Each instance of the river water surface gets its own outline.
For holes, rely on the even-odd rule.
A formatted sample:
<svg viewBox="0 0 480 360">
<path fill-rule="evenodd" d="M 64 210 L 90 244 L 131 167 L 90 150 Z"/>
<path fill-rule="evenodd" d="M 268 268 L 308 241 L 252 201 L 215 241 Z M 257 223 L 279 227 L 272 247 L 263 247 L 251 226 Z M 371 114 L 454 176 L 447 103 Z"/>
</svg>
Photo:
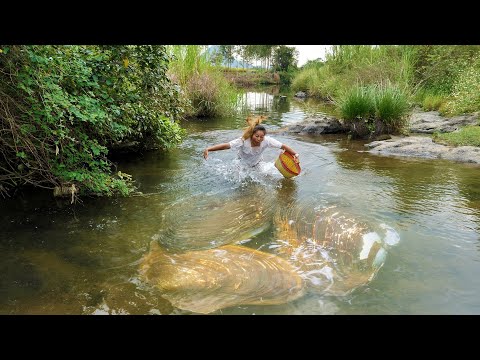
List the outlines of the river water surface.
<svg viewBox="0 0 480 360">
<path fill-rule="evenodd" d="M 86 198 L 72 206 L 52 200 L 49 193 L 37 192 L 18 196 L 12 200 L 1 200 L 0 219 L 0 314 L 194 314 L 202 311 L 184 304 L 188 302 L 200 303 L 207 297 L 217 304 L 228 297 L 225 306 L 201 308 L 210 314 L 480 314 L 480 169 L 475 166 L 445 161 L 376 156 L 366 153 L 362 141 L 352 141 L 341 135 L 311 137 L 284 135 L 277 129 L 302 120 L 308 115 L 328 112 L 326 105 L 304 102 L 267 91 L 245 93 L 241 98 L 242 113 L 237 116 L 184 122 L 189 135 L 178 148 L 167 153 L 151 152 L 135 159 L 125 158 L 118 162 L 118 169 L 133 176 L 141 193 L 127 198 L 102 199 Z M 249 283 L 245 297 L 285 290 L 291 297 L 275 294 L 277 302 L 245 304 L 233 295 L 222 293 L 230 284 L 214 288 L 208 279 L 218 270 L 235 277 L 228 264 L 221 267 L 211 259 L 214 249 L 229 249 L 229 244 L 277 256 L 284 267 L 292 266 L 303 287 L 301 292 L 291 294 L 288 269 L 284 278 L 275 278 L 259 259 L 257 269 L 247 270 L 257 283 Z M 237 164 L 235 150 L 212 152 L 206 162 L 201 153 L 206 146 L 229 141 L 240 136 L 247 113 L 268 115 L 265 124 L 271 136 L 290 146 L 300 154 L 302 173 L 293 179 L 284 179 L 273 165 L 279 151 L 268 148 L 264 155 L 265 163 L 255 171 L 247 171 Z M 182 282 L 174 292 L 153 286 L 141 276 L 140 268 L 153 243 L 163 249 L 173 261 L 194 279 L 171 275 L 174 282 Z M 346 246 L 341 249 L 321 247 L 323 237 L 332 221 L 343 229 L 361 224 L 366 229 L 357 248 Z M 375 266 L 361 268 L 357 260 L 364 259 L 376 238 L 382 253 L 375 258 Z M 332 266 L 315 267 L 319 260 L 328 258 Z M 193 253 L 203 266 L 192 264 Z M 265 270 L 261 278 L 254 273 L 260 268 Z M 172 265 L 168 269 L 170 275 L 179 269 Z M 339 273 L 330 273 L 338 265 Z M 157 276 L 165 276 L 161 267 Z M 318 255 L 315 264 L 309 259 Z"/>
</svg>

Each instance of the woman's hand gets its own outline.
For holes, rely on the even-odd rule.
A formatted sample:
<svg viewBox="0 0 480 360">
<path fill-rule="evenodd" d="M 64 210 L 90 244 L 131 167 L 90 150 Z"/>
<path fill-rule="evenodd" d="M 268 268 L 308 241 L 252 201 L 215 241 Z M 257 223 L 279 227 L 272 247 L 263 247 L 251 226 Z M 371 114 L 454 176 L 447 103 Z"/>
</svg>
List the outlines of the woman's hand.
<svg viewBox="0 0 480 360">
<path fill-rule="evenodd" d="M 203 152 L 203 156 L 205 160 L 207 160 L 209 151 L 208 151 L 207 147 Z"/>
<path fill-rule="evenodd" d="M 294 160 L 298 165 L 299 161 L 299 155 L 297 152 L 293 157 Z"/>
</svg>

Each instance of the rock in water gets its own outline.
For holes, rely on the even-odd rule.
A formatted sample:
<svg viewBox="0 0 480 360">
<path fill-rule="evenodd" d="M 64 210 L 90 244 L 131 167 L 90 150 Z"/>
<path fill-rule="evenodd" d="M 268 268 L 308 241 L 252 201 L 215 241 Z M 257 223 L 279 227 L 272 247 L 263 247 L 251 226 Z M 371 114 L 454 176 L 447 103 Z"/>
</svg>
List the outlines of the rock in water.
<svg viewBox="0 0 480 360">
<path fill-rule="evenodd" d="M 140 265 L 140 274 L 146 282 L 159 288 L 163 297 L 170 301 L 172 305 L 178 308 L 198 313 L 207 314 L 222 308 L 239 305 L 272 305 L 285 303 L 296 299 L 303 295 L 304 291 L 303 280 L 296 272 L 293 266 L 286 261 L 275 255 L 262 252 L 241 246 L 227 245 L 215 249 L 192 251 L 177 254 L 169 253 L 159 247 L 156 242 L 152 242 L 150 252 L 144 256 Z"/>
</svg>

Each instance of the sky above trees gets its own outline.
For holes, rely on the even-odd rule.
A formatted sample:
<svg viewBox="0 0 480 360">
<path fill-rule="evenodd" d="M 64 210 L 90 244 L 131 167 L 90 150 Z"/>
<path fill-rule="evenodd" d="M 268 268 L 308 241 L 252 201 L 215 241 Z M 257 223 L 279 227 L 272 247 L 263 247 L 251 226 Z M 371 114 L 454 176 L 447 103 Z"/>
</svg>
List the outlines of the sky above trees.
<svg viewBox="0 0 480 360">
<path fill-rule="evenodd" d="M 299 52 L 298 61 L 298 65 L 299 67 L 303 65 L 310 60 L 314 60 L 318 58 L 325 59 L 325 54 L 326 50 L 331 46 L 329 45 L 286 45 L 288 46 L 292 46 L 296 48 Z"/>
</svg>

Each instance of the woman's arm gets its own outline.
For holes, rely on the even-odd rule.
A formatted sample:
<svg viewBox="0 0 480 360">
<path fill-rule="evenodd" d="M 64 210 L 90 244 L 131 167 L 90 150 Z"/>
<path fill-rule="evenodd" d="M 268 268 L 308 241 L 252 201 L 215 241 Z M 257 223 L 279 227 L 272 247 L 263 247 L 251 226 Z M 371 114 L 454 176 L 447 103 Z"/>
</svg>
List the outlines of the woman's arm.
<svg viewBox="0 0 480 360">
<path fill-rule="evenodd" d="M 299 160 L 298 158 L 299 154 L 292 149 L 292 148 L 285 144 L 282 144 L 281 150 L 282 149 L 286 151 L 291 154 L 294 158 L 294 159 L 298 164 Z"/>
<path fill-rule="evenodd" d="M 206 160 L 207 160 L 209 151 L 214 151 L 221 150 L 230 149 L 230 144 L 228 143 L 222 143 L 209 147 L 208 147 L 204 150 L 203 155 L 205 159 Z"/>
</svg>

